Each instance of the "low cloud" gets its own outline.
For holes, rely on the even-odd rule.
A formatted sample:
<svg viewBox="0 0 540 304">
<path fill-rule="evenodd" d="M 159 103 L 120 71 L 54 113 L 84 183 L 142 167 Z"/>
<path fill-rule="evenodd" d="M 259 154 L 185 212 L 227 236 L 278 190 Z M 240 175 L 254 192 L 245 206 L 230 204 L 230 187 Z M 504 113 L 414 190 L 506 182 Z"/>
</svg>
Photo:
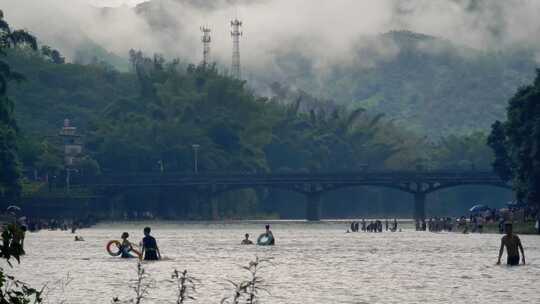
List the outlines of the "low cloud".
<svg viewBox="0 0 540 304">
<path fill-rule="evenodd" d="M 244 21 L 243 35 L 241 43 L 242 62 L 247 73 L 256 73 L 267 70 L 279 75 L 284 54 L 296 54 L 300 57 L 310 58 L 311 69 L 323 70 L 330 65 L 358 64 L 368 67 L 378 60 L 394 56 L 399 50 L 395 44 L 376 41 L 373 37 L 391 30 L 408 30 L 444 38 L 456 44 L 478 49 L 504 49 L 519 46 L 540 49 L 540 1 L 532 0 L 385 0 L 369 1 L 347 0 L 320 1 L 306 0 L 257 0 L 253 1 L 213 0 L 154 0 L 140 4 L 141 0 L 2 0 L 2 7 L 8 20 L 14 27 L 27 29 L 37 35 L 43 42 L 59 49 L 71 59 L 81 45 L 90 40 L 118 55 L 125 56 L 130 48 L 140 49 L 148 53 L 161 53 L 168 57 L 179 57 L 192 62 L 199 62 L 202 55 L 199 26 L 206 25 L 212 28 L 212 58 L 227 67 L 231 57 L 230 19 L 237 17 Z"/>
</svg>

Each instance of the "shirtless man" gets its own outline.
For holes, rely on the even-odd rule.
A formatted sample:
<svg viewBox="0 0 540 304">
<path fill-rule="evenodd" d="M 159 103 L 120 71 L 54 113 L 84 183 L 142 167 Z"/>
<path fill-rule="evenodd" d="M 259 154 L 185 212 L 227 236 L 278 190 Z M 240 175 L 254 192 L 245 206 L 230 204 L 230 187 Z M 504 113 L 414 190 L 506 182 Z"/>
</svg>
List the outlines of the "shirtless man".
<svg viewBox="0 0 540 304">
<path fill-rule="evenodd" d="M 507 264 L 511 266 L 515 266 L 519 265 L 520 256 L 519 254 L 518 247 L 521 252 L 522 256 L 522 263 L 525 264 L 525 259 L 524 250 L 519 237 L 512 233 L 512 224 L 508 223 L 505 226 L 506 235 L 502 237 L 501 241 L 501 245 L 498 258 L 497 265 L 501 264 L 501 259 L 505 246 L 507 250 Z"/>
</svg>

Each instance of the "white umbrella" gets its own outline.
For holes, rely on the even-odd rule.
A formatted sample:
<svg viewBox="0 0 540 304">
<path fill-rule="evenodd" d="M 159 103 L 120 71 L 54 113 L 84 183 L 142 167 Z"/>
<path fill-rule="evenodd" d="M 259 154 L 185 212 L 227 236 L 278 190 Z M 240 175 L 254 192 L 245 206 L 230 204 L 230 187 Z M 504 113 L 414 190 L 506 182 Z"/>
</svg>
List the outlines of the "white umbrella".
<svg viewBox="0 0 540 304">
<path fill-rule="evenodd" d="M 8 206 L 6 210 L 9 211 L 21 211 L 21 208 L 15 205 L 11 205 L 9 206 Z"/>
</svg>

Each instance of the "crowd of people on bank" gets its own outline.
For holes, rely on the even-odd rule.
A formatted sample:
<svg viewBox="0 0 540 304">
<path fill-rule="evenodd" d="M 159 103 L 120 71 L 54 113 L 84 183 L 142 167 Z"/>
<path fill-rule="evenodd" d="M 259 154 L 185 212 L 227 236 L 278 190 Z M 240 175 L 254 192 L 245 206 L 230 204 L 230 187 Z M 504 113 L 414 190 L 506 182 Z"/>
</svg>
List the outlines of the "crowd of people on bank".
<svg viewBox="0 0 540 304">
<path fill-rule="evenodd" d="M 447 217 L 432 217 L 425 220 L 415 220 L 415 227 L 416 231 L 422 231 L 439 232 L 446 231 L 450 232 L 454 231 L 466 233 L 482 233 L 487 225 L 497 224 L 498 230 L 501 234 L 505 232 L 504 228 L 506 224 L 511 223 L 529 222 L 531 221 L 535 222 L 535 228 L 540 235 L 540 212 L 534 207 L 526 207 L 524 208 L 508 208 L 496 209 L 486 208 L 479 211 L 472 212 L 467 216 L 462 216 L 457 218 Z"/>
<path fill-rule="evenodd" d="M 96 223 L 96 219 L 89 217 L 82 219 L 58 219 L 32 218 L 20 215 L 21 211 L 19 207 L 12 205 L 0 213 L 0 231 L 3 233 L 8 233 L 12 236 L 9 245 L 3 244 L 11 248 L 12 252 L 16 252 L 19 256 L 25 254 L 24 246 L 24 242 L 27 232 L 37 232 L 41 230 L 51 230 L 71 231 L 74 235 L 78 229 L 90 227 Z M 75 241 L 84 241 L 83 236 L 75 236 Z"/>
<path fill-rule="evenodd" d="M 90 217 L 83 219 L 61 219 L 29 218 L 24 218 L 23 223 L 29 232 L 37 232 L 41 230 L 51 230 L 70 231 L 74 234 L 78 229 L 91 227 L 96 224 L 96 220 Z"/>
<path fill-rule="evenodd" d="M 347 231 L 347 233 L 352 232 L 383 232 L 383 222 L 380 220 L 371 220 L 368 224 L 364 218 L 360 221 L 362 222 L 354 221 L 350 223 L 350 227 Z M 398 223 L 396 218 L 394 218 L 393 222 L 390 224 L 388 219 L 385 219 L 384 224 L 384 228 L 386 231 L 390 231 L 394 232 L 398 231 Z"/>
<path fill-rule="evenodd" d="M 448 217 L 434 217 L 427 220 L 415 220 L 415 227 L 416 231 L 428 231 L 433 232 L 450 231 L 454 231 L 454 222 L 452 218 Z"/>
</svg>

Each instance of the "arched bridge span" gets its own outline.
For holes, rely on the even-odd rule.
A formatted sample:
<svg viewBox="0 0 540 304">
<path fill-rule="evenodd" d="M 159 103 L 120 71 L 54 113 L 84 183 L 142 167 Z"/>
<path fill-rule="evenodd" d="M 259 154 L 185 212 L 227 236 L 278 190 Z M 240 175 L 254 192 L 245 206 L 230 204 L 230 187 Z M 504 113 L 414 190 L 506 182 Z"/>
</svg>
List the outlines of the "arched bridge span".
<svg viewBox="0 0 540 304">
<path fill-rule="evenodd" d="M 311 220 L 320 220 L 321 196 L 325 193 L 339 189 L 362 186 L 370 186 L 391 188 L 413 194 L 415 199 L 415 219 L 425 219 L 425 210 L 426 196 L 430 193 L 443 189 L 460 186 L 475 185 L 484 185 L 511 189 L 511 187 L 492 172 L 470 171 L 453 172 L 445 171 L 383 171 L 377 172 L 363 171 L 361 172 L 311 173 L 226 174 L 106 174 L 91 180 L 80 180 L 80 184 L 106 188 L 114 188 L 169 187 L 193 189 L 211 196 L 216 196 L 222 193 L 240 189 L 261 187 L 282 189 L 301 193 L 307 198 L 306 211 L 306 219 Z"/>
</svg>

